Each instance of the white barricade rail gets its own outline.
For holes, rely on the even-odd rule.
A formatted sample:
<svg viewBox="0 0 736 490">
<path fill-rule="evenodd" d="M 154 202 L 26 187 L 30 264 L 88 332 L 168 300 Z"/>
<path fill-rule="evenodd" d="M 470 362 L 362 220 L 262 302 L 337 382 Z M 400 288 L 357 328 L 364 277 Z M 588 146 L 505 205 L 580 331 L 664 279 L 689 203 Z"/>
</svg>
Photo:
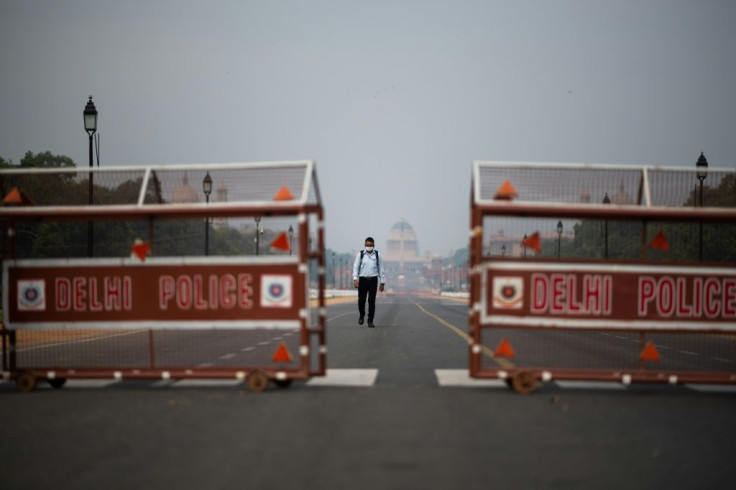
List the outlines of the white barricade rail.
<svg viewBox="0 0 736 490">
<path fill-rule="evenodd" d="M 520 392 L 530 392 L 539 380 L 568 379 L 665 383 L 736 383 L 736 170 L 724 169 L 490 162 L 473 163 L 470 246 L 471 275 L 469 371 L 472 377 L 504 379 Z"/>
<path fill-rule="evenodd" d="M 265 389 L 270 379 L 283 388 L 292 381 L 326 373 L 323 210 L 313 161 L 289 162 L 131 167 L 95 169 L 9 169 L 0 171 L 5 206 L 0 211 L 3 228 L 3 329 L 2 368 L 13 376 L 22 390 L 33 389 L 37 379 L 46 379 L 54 386 L 62 386 L 67 378 L 222 378 L 245 379 L 256 392 Z M 318 291 L 310 302 L 309 289 Z"/>
</svg>

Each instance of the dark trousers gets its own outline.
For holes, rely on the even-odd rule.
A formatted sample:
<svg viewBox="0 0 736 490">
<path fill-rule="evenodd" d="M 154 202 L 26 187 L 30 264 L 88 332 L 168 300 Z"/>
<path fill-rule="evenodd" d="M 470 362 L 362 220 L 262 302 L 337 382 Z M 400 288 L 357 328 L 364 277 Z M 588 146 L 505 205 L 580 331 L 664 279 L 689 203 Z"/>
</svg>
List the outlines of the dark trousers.
<svg viewBox="0 0 736 490">
<path fill-rule="evenodd" d="M 358 294 L 358 304 L 359 314 L 362 319 L 365 315 L 365 307 L 366 295 L 368 298 L 368 322 L 372 322 L 375 314 L 375 304 L 378 282 L 378 277 L 359 277 Z"/>
</svg>

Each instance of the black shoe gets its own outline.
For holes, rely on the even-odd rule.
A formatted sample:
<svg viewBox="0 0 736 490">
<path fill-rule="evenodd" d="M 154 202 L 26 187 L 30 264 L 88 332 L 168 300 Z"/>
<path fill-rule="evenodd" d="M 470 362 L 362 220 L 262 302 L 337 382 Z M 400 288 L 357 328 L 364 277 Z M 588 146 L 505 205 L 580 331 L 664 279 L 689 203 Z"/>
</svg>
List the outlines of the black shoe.
<svg viewBox="0 0 736 490">
<path fill-rule="evenodd" d="M 364 319 L 363 317 L 359 317 L 358 321 L 359 325 L 362 325 L 364 323 Z"/>
<path fill-rule="evenodd" d="M 369 321 L 368 323 L 368 327 L 372 328 L 376 327 L 375 326 L 372 321 Z"/>
</svg>

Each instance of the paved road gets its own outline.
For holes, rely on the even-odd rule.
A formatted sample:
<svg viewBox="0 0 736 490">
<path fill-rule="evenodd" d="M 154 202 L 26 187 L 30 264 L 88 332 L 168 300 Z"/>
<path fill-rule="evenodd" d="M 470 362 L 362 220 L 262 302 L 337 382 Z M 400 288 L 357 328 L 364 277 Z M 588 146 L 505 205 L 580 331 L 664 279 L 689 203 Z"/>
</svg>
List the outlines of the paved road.
<svg viewBox="0 0 736 490">
<path fill-rule="evenodd" d="M 256 395 L 234 381 L 216 383 L 113 381 L 80 382 L 58 391 L 45 387 L 29 394 L 17 394 L 11 383 L 0 383 L 0 488 L 371 488 L 717 488 L 732 487 L 736 474 L 732 461 L 736 448 L 736 394 L 724 387 L 712 392 L 680 387 L 644 386 L 547 384 L 530 396 L 517 395 L 495 382 L 467 387 L 441 387 L 437 376 L 449 378 L 467 368 L 466 343 L 461 334 L 467 323 L 467 306 L 448 300 L 380 297 L 376 330 L 358 326 L 353 304 L 329 306 L 329 367 L 358 387 L 324 386 L 324 380 L 295 384 L 287 390 L 272 389 Z"/>
</svg>

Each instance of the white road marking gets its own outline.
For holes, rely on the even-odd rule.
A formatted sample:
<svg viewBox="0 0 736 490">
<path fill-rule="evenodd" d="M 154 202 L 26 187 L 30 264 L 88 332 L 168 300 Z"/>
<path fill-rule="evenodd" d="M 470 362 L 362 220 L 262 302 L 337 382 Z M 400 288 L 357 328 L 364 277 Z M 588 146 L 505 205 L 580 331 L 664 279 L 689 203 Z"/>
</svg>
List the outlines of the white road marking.
<svg viewBox="0 0 736 490">
<path fill-rule="evenodd" d="M 506 381 L 499 379 L 479 379 L 471 378 L 467 369 L 435 369 L 435 376 L 440 387 L 450 387 L 499 388 L 507 388 Z"/>
<path fill-rule="evenodd" d="M 84 389 L 97 389 L 104 388 L 112 386 L 121 382 L 123 380 L 117 379 L 68 379 L 63 388 L 61 389 L 68 389 L 66 388 L 77 389 L 77 388 Z"/>
<path fill-rule="evenodd" d="M 236 357 L 236 354 L 230 353 L 223 355 L 218 358 L 224 360 L 226 359 L 230 359 Z"/>
<path fill-rule="evenodd" d="M 731 363 L 733 362 L 733 360 L 716 357 L 712 357 L 712 359 L 720 362 Z"/>
<path fill-rule="evenodd" d="M 699 392 L 708 393 L 732 393 L 736 394 L 736 385 L 718 384 L 684 384 L 688 388 Z"/>
<path fill-rule="evenodd" d="M 270 344 L 272 342 L 268 341 L 264 341 L 266 342 L 259 342 L 258 345 L 261 346 L 265 346 Z"/>
<path fill-rule="evenodd" d="M 249 347 L 246 347 L 241 349 L 242 352 L 246 352 L 251 351 L 255 349 L 255 347 L 251 347 L 253 346 Z"/>
<path fill-rule="evenodd" d="M 181 388 L 194 388 L 199 387 L 203 388 L 228 387 L 232 387 L 240 385 L 244 383 L 244 380 L 240 379 L 184 379 L 173 383 L 172 387 Z"/>
<path fill-rule="evenodd" d="M 559 387 L 565 389 L 607 390 L 624 390 L 628 388 L 626 386 L 618 382 L 594 381 L 583 381 L 561 380 L 557 380 L 553 382 Z"/>
<path fill-rule="evenodd" d="M 378 373 L 378 369 L 327 369 L 325 377 L 315 377 L 310 379 L 306 384 L 308 386 L 334 387 L 369 387 L 374 384 Z"/>
<path fill-rule="evenodd" d="M 687 351 L 684 350 L 679 352 L 688 355 L 699 355 L 699 354 L 695 352 Z"/>
</svg>

